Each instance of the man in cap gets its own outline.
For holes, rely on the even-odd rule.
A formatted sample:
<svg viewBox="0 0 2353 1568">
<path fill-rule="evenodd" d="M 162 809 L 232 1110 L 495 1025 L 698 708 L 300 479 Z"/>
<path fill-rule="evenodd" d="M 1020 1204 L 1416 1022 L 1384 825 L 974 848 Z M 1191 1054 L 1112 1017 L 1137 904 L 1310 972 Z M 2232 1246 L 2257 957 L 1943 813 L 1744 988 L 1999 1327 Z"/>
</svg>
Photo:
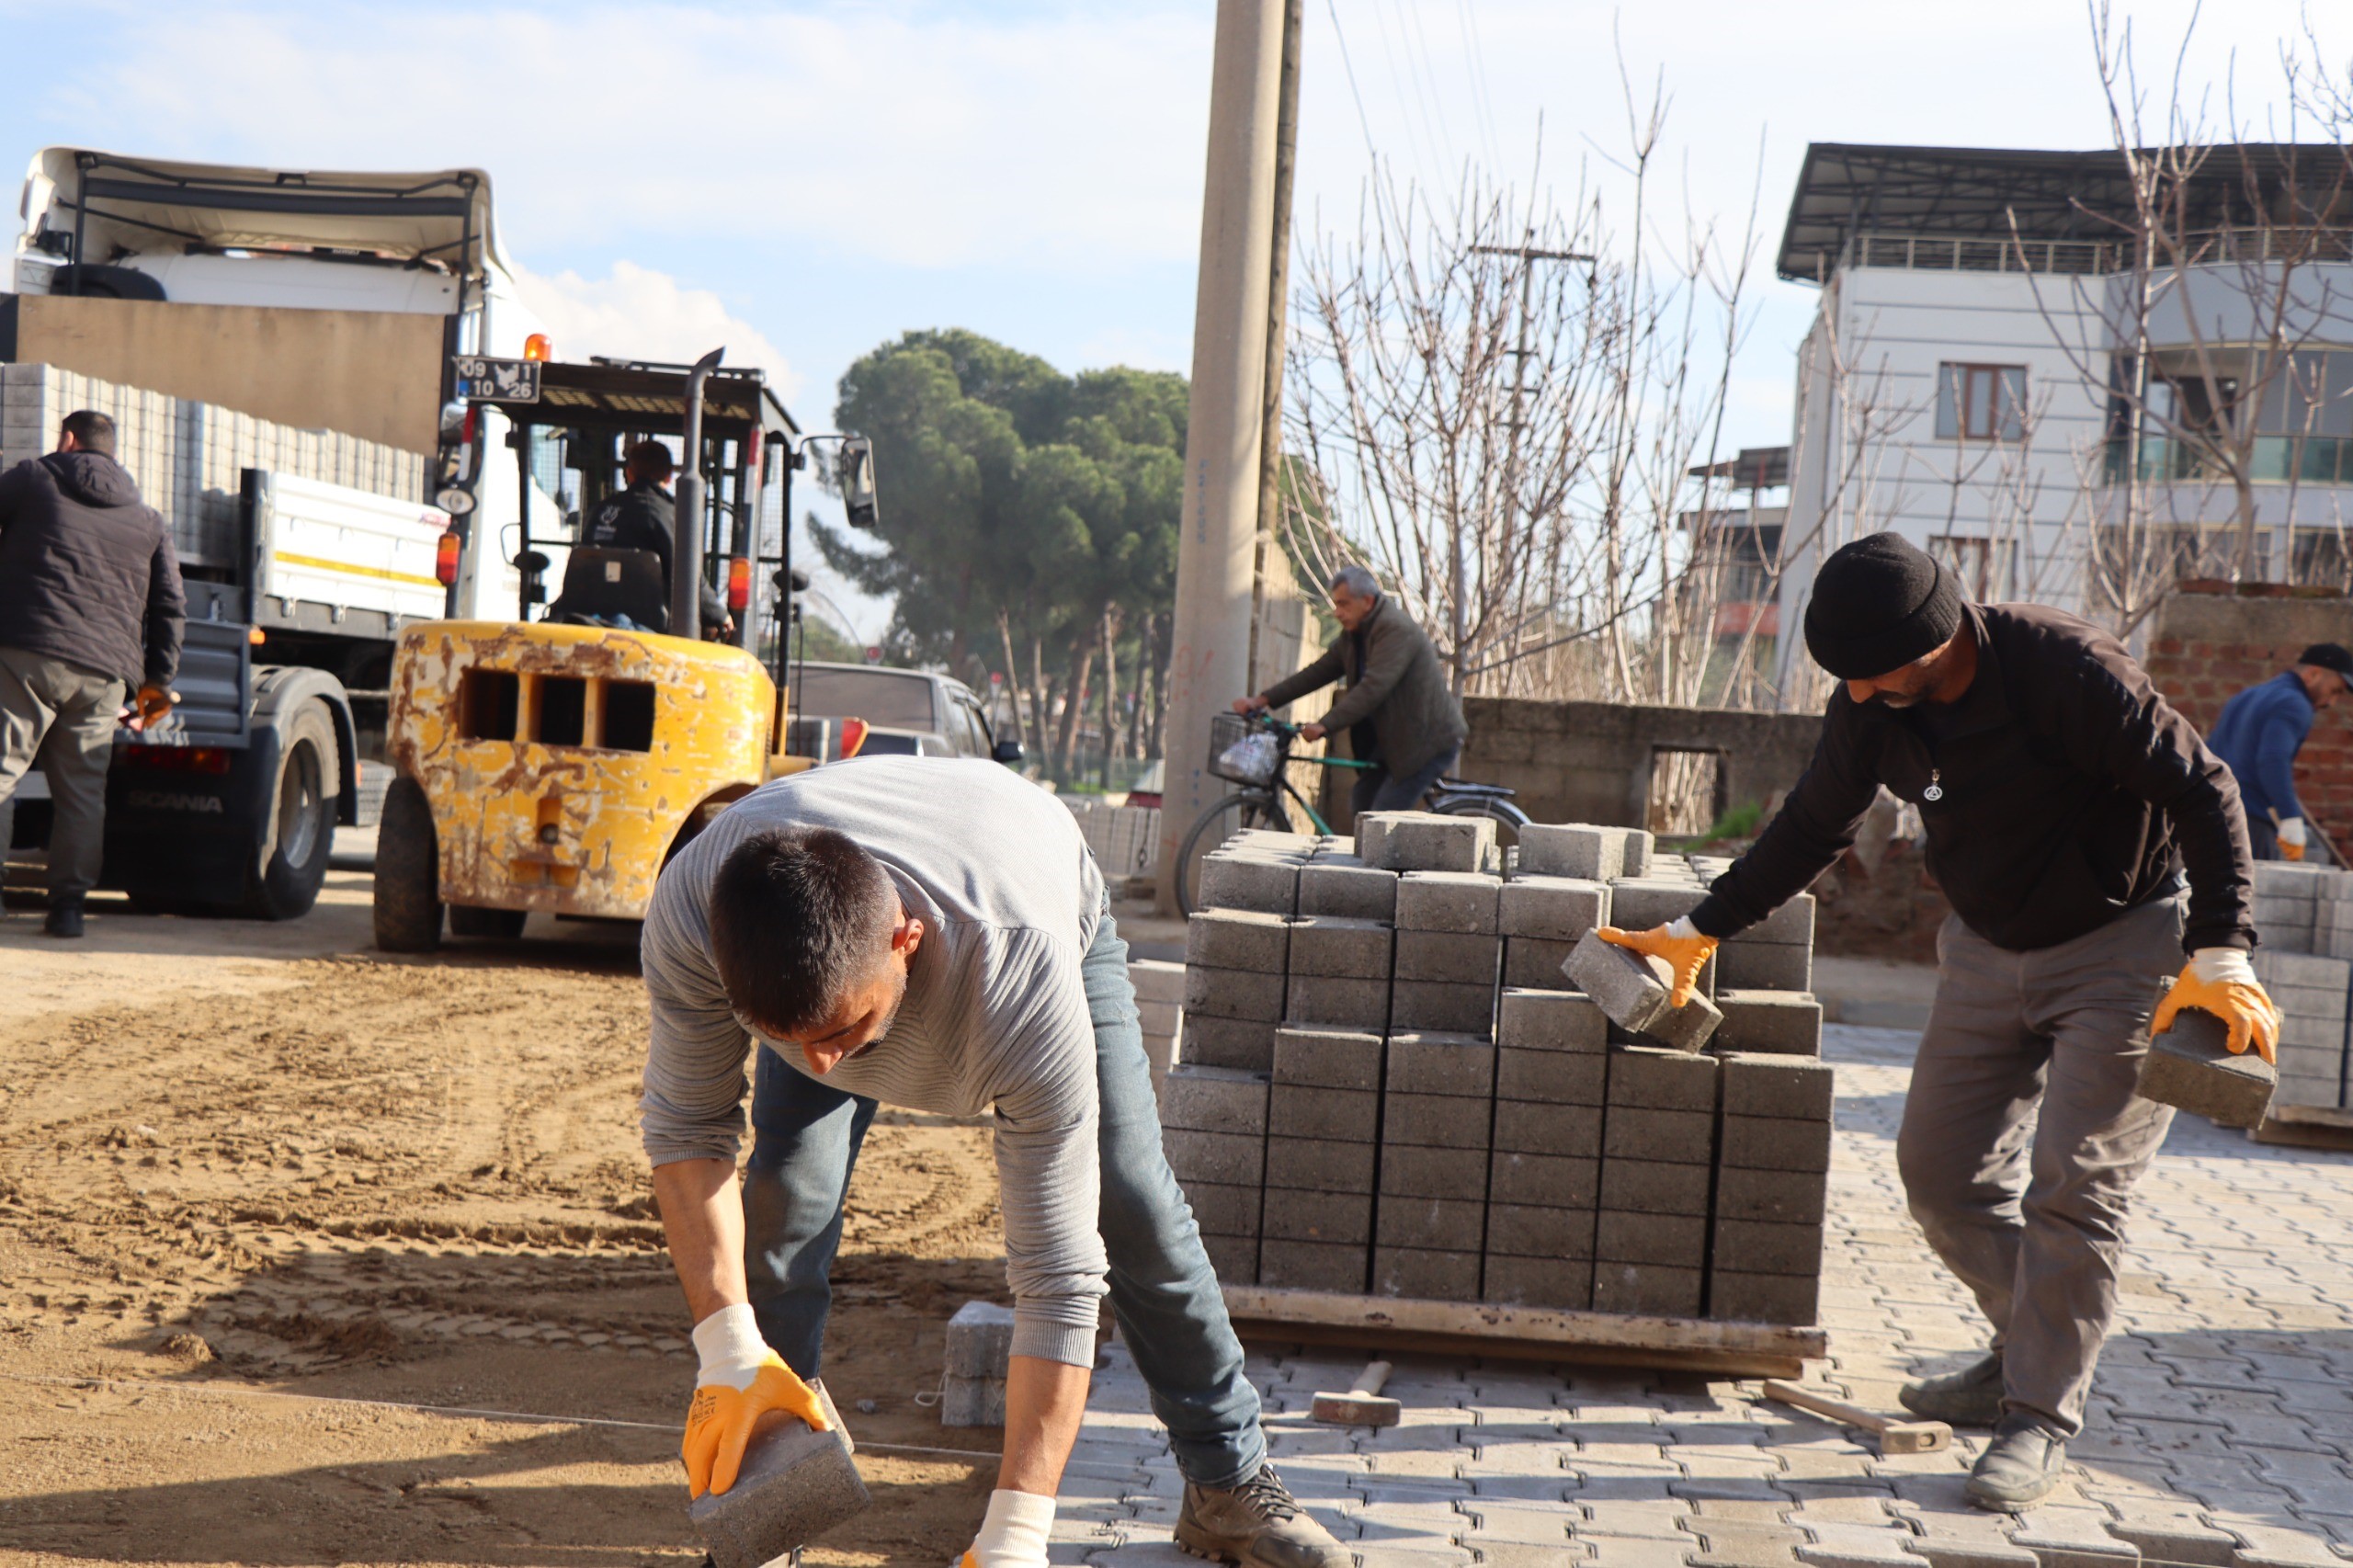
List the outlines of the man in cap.
<svg viewBox="0 0 2353 1568">
<path fill-rule="evenodd" d="M 676 459 L 662 442 L 650 439 L 632 445 L 624 455 L 623 473 L 629 483 L 605 500 L 585 517 L 580 542 L 590 547 L 648 551 L 657 556 L 666 594 L 671 583 L 676 505 L 668 487 L 676 471 Z M 730 637 L 735 627 L 732 617 L 715 591 L 706 583 L 698 585 L 702 630 Z M 673 629 L 677 636 L 693 635 L 685 629 Z"/>
<path fill-rule="evenodd" d="M 2336 643 L 2317 643 L 2304 649 L 2294 666 L 2262 684 L 2237 693 L 2225 704 L 2208 738 L 2211 748 L 2230 768 L 2239 787 L 2255 856 L 2260 859 L 2303 860 L 2307 847 L 2307 817 L 2293 787 L 2292 764 L 2309 734 L 2316 711 L 2330 708 L 2353 684 L 2353 653 Z"/>
<path fill-rule="evenodd" d="M 2183 1006 L 2207 1009 L 2227 1023 L 2231 1050 L 2275 1057 L 2279 1016 L 2250 969 L 2252 860 L 2236 784 L 2113 636 L 2075 617 L 2040 606 L 1965 604 L 1949 571 L 1893 533 L 1878 533 L 1836 551 L 1817 574 L 1803 626 L 1811 655 L 1837 680 L 1813 759 L 1770 824 L 1688 916 L 1648 932 L 1601 934 L 1674 964 L 1682 999 L 1714 948 L 1810 884 L 1852 840 L 1881 784 L 1919 809 L 1929 865 L 1955 909 L 1938 937 L 1939 983 L 1899 1131 L 1897 1156 L 1911 1210 L 1942 1260 L 1972 1290 L 1995 1332 L 1989 1354 L 1962 1371 L 1906 1385 L 1901 1399 L 1921 1415 L 1995 1428 L 1967 1484 L 1979 1506 L 2014 1513 L 2047 1495 L 2064 1471 L 2064 1441 L 2079 1431 L 2098 1351 L 2115 1308 L 2123 1221 L 2131 1188 L 2162 1143 L 2174 1112 L 2134 1093 L 2148 1042 Z"/>
</svg>

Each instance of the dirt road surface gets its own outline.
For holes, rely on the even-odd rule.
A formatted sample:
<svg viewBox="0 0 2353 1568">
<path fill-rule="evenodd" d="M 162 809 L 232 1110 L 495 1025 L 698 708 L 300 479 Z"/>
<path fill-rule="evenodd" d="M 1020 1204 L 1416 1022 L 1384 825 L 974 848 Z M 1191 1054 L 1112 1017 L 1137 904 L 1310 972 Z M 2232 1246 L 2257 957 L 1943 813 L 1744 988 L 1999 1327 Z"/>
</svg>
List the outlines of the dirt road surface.
<svg viewBox="0 0 2353 1568">
<path fill-rule="evenodd" d="M 0 1564 L 269 1563 L 624 1564 L 697 1562 L 676 1447 L 694 1369 L 684 1305 L 660 1244 L 633 1114 L 646 1012 L 631 931 L 533 924 L 534 940 L 454 945 L 434 960 L 392 959 L 369 948 L 367 873 L 338 869 L 313 915 L 284 926 L 140 917 L 100 897 L 84 944 L 51 942 L 21 907 L 0 928 Z M 980 1127 L 884 1112 L 856 1175 L 828 1346 L 827 1381 L 857 1437 L 876 1506 L 807 1554 L 810 1563 L 941 1566 L 965 1546 L 994 1477 L 995 1433 L 945 1431 L 915 1397 L 937 1381 L 945 1321 L 963 1299 L 1006 1299 L 993 1163 Z M 613 1426 L 428 1414 L 398 1405 L 592 1417 Z M 879 1452 L 888 1444 L 978 1451 L 978 1459 Z"/>
</svg>

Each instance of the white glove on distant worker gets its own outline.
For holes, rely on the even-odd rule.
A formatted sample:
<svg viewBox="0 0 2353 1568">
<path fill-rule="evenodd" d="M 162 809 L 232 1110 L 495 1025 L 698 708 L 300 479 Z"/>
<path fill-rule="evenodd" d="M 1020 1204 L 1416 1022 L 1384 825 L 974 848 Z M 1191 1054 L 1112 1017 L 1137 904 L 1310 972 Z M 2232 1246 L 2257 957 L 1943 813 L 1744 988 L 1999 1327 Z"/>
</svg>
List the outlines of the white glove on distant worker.
<svg viewBox="0 0 2353 1568">
<path fill-rule="evenodd" d="M 2304 858 L 2307 846 L 2307 837 L 2305 824 L 2302 817 L 2291 817 L 2279 818 L 2277 824 L 2276 836 L 2284 857 L 2290 861 L 2300 861 Z"/>
<path fill-rule="evenodd" d="M 1000 1489 L 992 1492 L 984 1520 L 973 1542 L 960 1561 L 959 1568 L 1048 1568 L 1048 1535 L 1055 1515 L 1054 1498 L 1023 1492 Z"/>
</svg>

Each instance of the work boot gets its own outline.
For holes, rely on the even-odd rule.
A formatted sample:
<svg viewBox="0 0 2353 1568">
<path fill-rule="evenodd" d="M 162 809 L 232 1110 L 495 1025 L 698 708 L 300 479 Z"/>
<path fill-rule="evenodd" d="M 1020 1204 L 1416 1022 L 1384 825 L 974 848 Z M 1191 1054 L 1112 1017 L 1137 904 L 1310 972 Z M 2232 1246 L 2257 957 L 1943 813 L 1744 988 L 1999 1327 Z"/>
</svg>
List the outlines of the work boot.
<svg viewBox="0 0 2353 1568">
<path fill-rule="evenodd" d="M 1231 1489 L 1210 1489 L 1187 1482 L 1174 1537 L 1179 1547 L 1195 1555 L 1247 1568 L 1353 1568 L 1354 1558 L 1326 1529 L 1307 1516 L 1279 1478 L 1271 1465 L 1263 1462 L 1256 1473 Z"/>
<path fill-rule="evenodd" d="M 2006 1415 L 1996 1427 L 1995 1438 L 1974 1466 L 1965 1488 L 1970 1498 L 1984 1509 L 2012 1514 L 2025 1511 L 2045 1497 L 2062 1480 L 2066 1467 L 2064 1441 L 2029 1415 Z"/>
<path fill-rule="evenodd" d="M 81 938 L 84 935 L 84 902 L 81 898 L 60 899 L 51 904 L 44 924 L 44 932 L 51 937 L 64 938 Z"/>
<path fill-rule="evenodd" d="M 2003 1363 L 1999 1354 L 1989 1353 L 1978 1361 L 1954 1372 L 1906 1383 L 1897 1396 L 1904 1408 L 1926 1419 L 1940 1420 L 1954 1426 L 1994 1426 L 2001 1419 L 2004 1392 Z"/>
</svg>

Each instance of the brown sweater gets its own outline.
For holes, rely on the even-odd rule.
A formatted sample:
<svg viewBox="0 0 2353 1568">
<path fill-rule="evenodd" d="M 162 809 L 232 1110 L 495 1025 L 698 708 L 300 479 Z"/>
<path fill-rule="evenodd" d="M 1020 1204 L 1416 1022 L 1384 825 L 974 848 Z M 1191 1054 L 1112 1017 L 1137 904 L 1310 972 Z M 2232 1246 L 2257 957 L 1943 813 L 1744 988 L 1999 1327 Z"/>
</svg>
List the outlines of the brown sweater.
<svg viewBox="0 0 2353 1568">
<path fill-rule="evenodd" d="M 2185 948 L 2253 947 L 2252 858 L 2237 787 L 2230 773 L 2110 634 L 2073 616 L 2036 605 L 1967 606 L 1963 629 L 1978 639 L 1979 666 L 1972 687 L 1958 702 L 1901 710 L 1851 700 L 1843 684 L 1830 701 L 1813 760 L 1755 846 L 1715 882 L 1690 918 L 1702 933 L 1723 937 L 1754 924 L 1815 880 L 1850 843 L 1880 785 L 1919 807 L 1929 867 L 1963 923 L 1991 943 L 2016 951 L 2050 947 L 2098 928 L 2130 909 L 2175 892 L 2185 866 L 2191 890 Z"/>
</svg>

